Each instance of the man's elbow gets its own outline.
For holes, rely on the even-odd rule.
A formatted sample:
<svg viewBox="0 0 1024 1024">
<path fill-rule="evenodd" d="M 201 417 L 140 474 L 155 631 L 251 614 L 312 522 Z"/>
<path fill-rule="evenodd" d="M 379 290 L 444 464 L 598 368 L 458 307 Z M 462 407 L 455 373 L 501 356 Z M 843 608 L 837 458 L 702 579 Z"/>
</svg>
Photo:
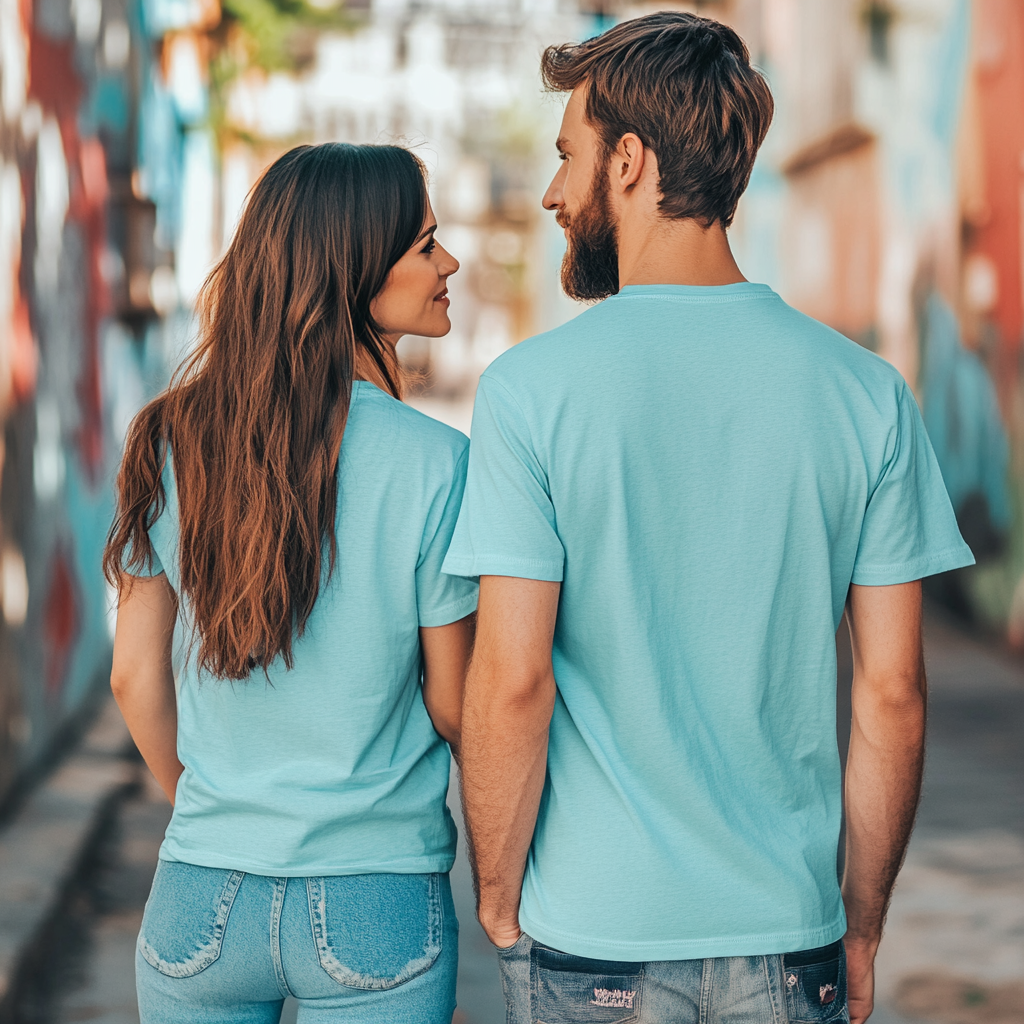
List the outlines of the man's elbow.
<svg viewBox="0 0 1024 1024">
<path fill-rule="evenodd" d="M 893 729 L 906 738 L 913 737 L 915 742 L 923 742 L 927 715 L 927 697 L 922 674 L 920 686 L 910 677 L 901 685 L 894 685 L 891 679 L 887 681 L 888 685 L 855 685 L 853 696 L 853 713 L 855 722 L 862 728 L 873 734 L 892 734 Z"/>
<path fill-rule="evenodd" d="M 914 716 L 923 712 L 927 702 L 927 684 L 923 668 L 918 670 L 909 669 L 903 672 L 880 672 L 876 674 L 862 673 L 859 679 L 855 673 L 853 700 L 871 704 L 880 710 L 885 710 L 898 717 Z"/>
<path fill-rule="evenodd" d="M 500 707 L 504 712 L 515 715 L 549 711 L 553 707 L 556 689 L 555 679 L 550 666 L 535 668 L 520 666 L 512 668 L 483 664 L 471 669 L 467 685 L 467 696 L 477 695 L 493 707 Z"/>
</svg>

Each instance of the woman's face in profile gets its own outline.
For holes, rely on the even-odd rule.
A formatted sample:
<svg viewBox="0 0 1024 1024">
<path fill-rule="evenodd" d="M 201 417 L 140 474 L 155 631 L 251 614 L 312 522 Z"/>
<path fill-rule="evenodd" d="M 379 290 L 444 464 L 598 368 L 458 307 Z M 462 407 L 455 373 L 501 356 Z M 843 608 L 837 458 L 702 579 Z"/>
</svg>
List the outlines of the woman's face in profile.
<svg viewBox="0 0 1024 1024">
<path fill-rule="evenodd" d="M 436 222 L 428 199 L 423 227 L 416 241 L 391 270 L 385 286 L 371 302 L 371 313 L 385 336 L 394 341 L 406 334 L 440 338 L 452 328 L 448 315 L 447 278 L 459 269 L 459 263 L 434 238 Z"/>
</svg>

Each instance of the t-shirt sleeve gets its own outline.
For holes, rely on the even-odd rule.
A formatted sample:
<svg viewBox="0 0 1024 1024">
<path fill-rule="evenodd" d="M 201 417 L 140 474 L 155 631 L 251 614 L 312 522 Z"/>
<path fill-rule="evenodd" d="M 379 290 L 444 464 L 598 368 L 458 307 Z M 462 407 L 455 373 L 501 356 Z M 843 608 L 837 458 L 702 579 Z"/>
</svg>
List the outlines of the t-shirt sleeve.
<svg viewBox="0 0 1024 1024">
<path fill-rule="evenodd" d="M 565 556 L 563 546 L 555 528 L 555 513 L 548 486 L 547 475 L 536 453 L 526 416 L 506 387 L 484 375 L 479 384 L 473 415 L 468 480 L 457 527 L 443 570 L 459 576 L 497 575 L 548 581 L 562 581 Z"/>
<path fill-rule="evenodd" d="M 149 559 L 144 559 L 141 565 L 131 563 L 133 555 L 133 548 L 131 544 L 127 544 L 122 554 L 121 565 L 122 570 L 125 574 L 137 577 L 148 578 L 157 576 L 166 571 L 151 540 L 150 546 L 151 552 Z"/>
<path fill-rule="evenodd" d="M 441 515 L 428 517 L 416 573 L 416 588 L 419 626 L 424 627 L 442 626 L 460 620 L 476 610 L 478 587 L 474 581 L 446 575 L 441 567 L 452 538 L 464 492 L 468 457 L 468 447 L 457 463 L 451 486 L 445 498 Z"/>
<path fill-rule="evenodd" d="M 883 586 L 907 582 L 974 563 L 974 557 L 960 534 L 954 513 L 916 401 L 904 382 L 900 384 L 897 424 L 892 431 L 887 460 L 867 504 L 852 579 L 854 585 Z"/>
</svg>

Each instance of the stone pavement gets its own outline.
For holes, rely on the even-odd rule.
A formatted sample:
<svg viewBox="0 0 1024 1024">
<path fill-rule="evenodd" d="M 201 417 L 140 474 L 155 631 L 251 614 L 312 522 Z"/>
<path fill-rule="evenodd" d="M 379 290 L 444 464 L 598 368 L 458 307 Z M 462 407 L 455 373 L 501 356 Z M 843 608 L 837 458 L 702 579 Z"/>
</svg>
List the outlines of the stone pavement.
<svg viewBox="0 0 1024 1024">
<path fill-rule="evenodd" d="M 134 948 L 159 846 L 171 812 L 165 797 L 145 768 L 139 765 L 140 785 L 125 801 L 111 831 L 94 858 L 94 867 L 72 893 L 62 947 L 56 951 L 52 970 L 41 980 L 27 1015 L 33 1022 L 55 1021 L 64 1024 L 89 1021 L 95 1024 L 138 1024 L 134 987 Z M 473 916 L 472 889 L 454 780 L 450 805 L 460 826 L 459 859 L 451 875 L 460 927 L 459 1007 L 453 1024 L 500 1024 L 504 1017 L 496 959 L 486 938 Z M 295 1006 L 290 1000 L 281 1019 L 286 1024 L 295 1020 Z"/>
<path fill-rule="evenodd" d="M 85 862 L 135 775 L 125 756 L 131 742 L 114 702 L 109 700 L 64 762 L 33 790 L 0 831 L 0 1021 L 17 1020 L 27 995 L 22 989 L 22 982 L 47 961 L 52 932 L 67 902 L 69 888 L 82 873 Z"/>
<path fill-rule="evenodd" d="M 1024 663 L 991 649 L 934 618 L 928 623 L 926 643 L 931 689 L 930 744 L 924 797 L 917 830 L 895 896 L 878 964 L 878 1005 L 873 1024 L 983 1024 L 1020 1024 L 1024 1014 Z M 141 767 L 142 785 L 123 803 L 117 822 L 70 901 L 66 924 L 23 1020 L 123 1024 L 136 1021 L 133 992 L 133 950 L 145 896 L 168 811 L 162 796 Z M 462 845 L 452 878 L 461 923 L 459 1009 L 455 1024 L 501 1024 L 504 1016 L 494 955 L 473 917 L 468 867 Z M 293 1020 L 294 1008 L 287 1008 L 284 1020 Z"/>
<path fill-rule="evenodd" d="M 877 968 L 880 1005 L 874 1024 L 896 1024 L 917 1018 L 941 1024 L 1020 1024 L 1024 1019 L 1024 663 L 989 649 L 933 615 L 926 625 L 926 654 L 930 687 L 928 752 L 924 793 L 915 833 L 894 896 Z"/>
</svg>

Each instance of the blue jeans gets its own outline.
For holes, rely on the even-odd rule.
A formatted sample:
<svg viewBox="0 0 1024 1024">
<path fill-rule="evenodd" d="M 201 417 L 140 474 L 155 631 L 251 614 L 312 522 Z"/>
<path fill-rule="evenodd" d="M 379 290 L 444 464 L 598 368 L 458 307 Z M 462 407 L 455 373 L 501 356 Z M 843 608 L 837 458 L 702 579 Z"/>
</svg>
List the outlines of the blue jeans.
<svg viewBox="0 0 1024 1024">
<path fill-rule="evenodd" d="M 514 946 L 498 952 L 509 1024 L 755 1024 L 847 1024 L 845 956 L 841 941 L 820 949 L 779 955 L 648 962 L 601 961 L 575 956 L 545 947 L 524 934 Z"/>
<path fill-rule="evenodd" d="M 458 927 L 447 874 L 380 874 L 300 878 L 278 878 L 162 861 L 158 865 L 138 941 L 136 971 L 141 1024 L 192 1024 L 196 1022 L 278 1022 L 286 995 L 299 1000 L 299 1022 L 351 1022 L 355 1024 L 450 1024 L 455 1005 Z"/>
</svg>

